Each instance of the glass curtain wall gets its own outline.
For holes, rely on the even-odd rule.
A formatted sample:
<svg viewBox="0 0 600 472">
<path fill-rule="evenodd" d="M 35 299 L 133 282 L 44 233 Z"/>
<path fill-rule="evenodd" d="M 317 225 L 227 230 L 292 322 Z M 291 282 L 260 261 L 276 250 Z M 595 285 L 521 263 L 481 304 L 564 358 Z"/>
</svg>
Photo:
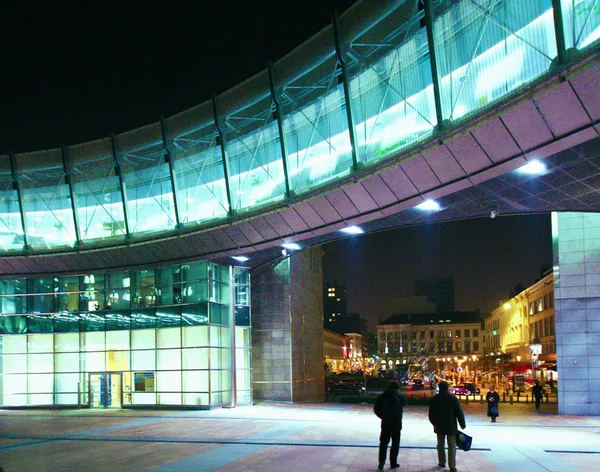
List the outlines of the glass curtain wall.
<svg viewBox="0 0 600 472">
<path fill-rule="evenodd" d="M 252 402 L 250 354 L 251 342 L 249 273 L 247 268 L 223 266 L 203 261 L 196 263 L 135 271 L 28 280 L 22 279 L 0 281 L 0 369 L 0 404 L 6 406 L 60 405 L 107 407 L 163 405 L 200 407 L 233 403 L 233 378 L 237 386 L 237 403 Z"/>
<path fill-rule="evenodd" d="M 600 8 L 596 0 L 560 0 L 563 33 L 557 36 L 552 0 L 458 0 L 443 2 L 431 1 L 432 19 L 428 22 L 421 2 L 361 3 L 340 18 L 340 56 L 336 55 L 334 28 L 328 27 L 273 65 L 272 74 L 263 72 L 210 101 L 159 122 L 111 138 L 55 150 L 0 157 L 0 251 L 57 251 L 77 245 L 120 244 L 126 236 L 145 238 L 183 228 L 194 229 L 242 212 L 246 213 L 304 194 L 347 177 L 355 168 L 379 165 L 431 137 L 436 126 L 455 123 L 488 108 L 550 71 L 557 59 L 557 40 L 568 50 L 584 51 L 597 46 L 600 35 Z M 435 51 L 437 75 L 432 66 L 431 51 Z M 354 126 L 353 143 L 348 128 Z M 347 67 L 343 75 L 340 58 Z"/>
</svg>

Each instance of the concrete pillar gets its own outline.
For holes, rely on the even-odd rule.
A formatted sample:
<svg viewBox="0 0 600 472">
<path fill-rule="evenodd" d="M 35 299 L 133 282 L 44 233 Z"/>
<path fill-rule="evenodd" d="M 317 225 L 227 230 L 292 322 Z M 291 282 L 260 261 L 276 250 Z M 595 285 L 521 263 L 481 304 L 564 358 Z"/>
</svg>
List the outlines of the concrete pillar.
<svg viewBox="0 0 600 472">
<path fill-rule="evenodd" d="M 554 267 L 555 299 L 555 314 L 558 384 L 558 397 L 559 415 L 600 415 L 600 332 L 600 213 L 552 213 L 552 232 Z"/>
<path fill-rule="evenodd" d="M 258 400 L 287 402 L 324 401 L 323 326 L 322 280 L 322 261 L 321 248 L 317 247 L 293 253 L 277 262 L 256 270 L 252 274 L 252 363 L 254 399 Z"/>
</svg>

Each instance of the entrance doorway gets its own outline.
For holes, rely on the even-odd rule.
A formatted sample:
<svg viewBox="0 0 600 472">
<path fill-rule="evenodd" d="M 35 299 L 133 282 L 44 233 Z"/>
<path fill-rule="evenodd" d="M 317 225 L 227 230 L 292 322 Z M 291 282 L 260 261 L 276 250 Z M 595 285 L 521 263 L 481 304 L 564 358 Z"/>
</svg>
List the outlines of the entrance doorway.
<svg viewBox="0 0 600 472">
<path fill-rule="evenodd" d="M 89 373 L 89 404 L 90 408 L 122 408 L 122 372 L 103 373 Z"/>
</svg>

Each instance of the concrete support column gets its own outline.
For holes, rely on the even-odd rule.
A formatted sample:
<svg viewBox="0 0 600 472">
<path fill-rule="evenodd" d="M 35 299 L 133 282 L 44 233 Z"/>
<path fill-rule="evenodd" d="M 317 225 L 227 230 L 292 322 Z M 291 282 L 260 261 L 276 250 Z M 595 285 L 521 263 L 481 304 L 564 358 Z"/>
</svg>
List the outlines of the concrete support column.
<svg viewBox="0 0 600 472">
<path fill-rule="evenodd" d="M 552 213 L 552 229 L 555 294 L 555 314 L 558 384 L 559 415 L 600 415 L 600 323 L 600 213 Z"/>
<path fill-rule="evenodd" d="M 252 273 L 252 363 L 254 399 L 259 400 L 289 402 L 322 401 L 324 397 L 322 273 L 321 266 L 322 261 L 321 248 L 317 247 L 294 253 L 273 264 L 258 269 Z"/>
</svg>

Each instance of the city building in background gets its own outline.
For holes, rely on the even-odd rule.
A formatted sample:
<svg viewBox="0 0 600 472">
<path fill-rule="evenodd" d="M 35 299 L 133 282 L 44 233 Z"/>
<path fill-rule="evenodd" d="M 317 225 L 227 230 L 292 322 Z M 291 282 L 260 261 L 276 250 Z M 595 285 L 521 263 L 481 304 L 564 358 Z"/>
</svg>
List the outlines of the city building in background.
<svg viewBox="0 0 600 472">
<path fill-rule="evenodd" d="M 447 313 L 455 311 L 455 290 L 454 277 L 450 276 L 446 277 L 435 276 L 431 276 L 427 279 L 416 280 L 414 286 L 414 295 L 418 296 L 422 295 L 426 296 L 428 302 L 434 303 L 438 313 Z"/>
<path fill-rule="evenodd" d="M 347 323 L 346 319 L 347 311 L 347 290 L 344 285 L 338 284 L 336 280 L 333 285 L 324 281 L 323 288 L 323 320 L 324 328 L 338 333 L 343 334 L 346 328 L 343 324 Z"/>
<path fill-rule="evenodd" d="M 347 371 L 349 369 L 348 358 L 348 337 L 326 329 L 324 329 L 323 340 L 324 340 L 323 349 L 325 376 Z"/>
<path fill-rule="evenodd" d="M 436 372 L 443 378 L 451 378 L 455 381 L 477 378 L 480 358 L 483 352 L 483 316 L 479 311 L 473 312 L 460 312 L 413 314 L 400 314 L 394 315 L 378 325 L 379 357 L 379 368 L 384 371 L 394 371 L 401 376 L 425 375 Z"/>
<path fill-rule="evenodd" d="M 554 273 L 550 270 L 545 273 L 543 278 L 501 304 L 485 318 L 485 362 L 496 383 L 512 390 L 523 387 L 525 383 L 540 380 L 544 382 L 558 379 L 556 368 L 557 359 L 556 348 L 554 282 Z"/>
</svg>

